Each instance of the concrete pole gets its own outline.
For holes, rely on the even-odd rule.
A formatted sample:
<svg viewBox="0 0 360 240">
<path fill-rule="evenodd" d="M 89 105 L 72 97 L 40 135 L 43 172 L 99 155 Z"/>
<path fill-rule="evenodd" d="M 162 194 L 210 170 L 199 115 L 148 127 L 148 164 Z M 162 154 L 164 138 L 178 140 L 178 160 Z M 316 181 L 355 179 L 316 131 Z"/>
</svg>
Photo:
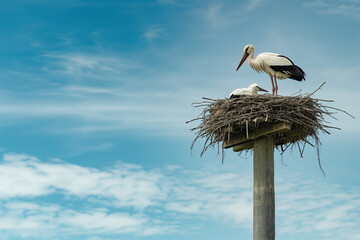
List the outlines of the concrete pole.
<svg viewBox="0 0 360 240">
<path fill-rule="evenodd" d="M 274 177 L 274 140 L 272 136 L 265 136 L 254 141 L 254 178 L 253 201 L 253 240 L 275 240 L 275 200 Z"/>
</svg>

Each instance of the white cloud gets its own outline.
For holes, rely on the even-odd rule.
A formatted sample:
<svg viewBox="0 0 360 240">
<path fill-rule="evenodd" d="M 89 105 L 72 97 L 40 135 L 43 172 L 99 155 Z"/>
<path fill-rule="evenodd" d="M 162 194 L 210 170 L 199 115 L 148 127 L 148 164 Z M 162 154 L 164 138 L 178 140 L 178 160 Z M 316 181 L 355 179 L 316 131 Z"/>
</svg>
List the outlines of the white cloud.
<svg viewBox="0 0 360 240">
<path fill-rule="evenodd" d="M 247 173 L 234 173 L 232 169 L 217 169 L 208 168 L 190 171 L 176 166 L 165 166 L 161 168 L 145 170 L 140 165 L 119 163 L 111 168 L 102 170 L 61 162 L 55 163 L 44 162 L 34 157 L 23 154 L 6 153 L 0 165 L 0 195 L 2 199 L 0 203 L 0 228 L 6 236 L 18 236 L 25 238 L 47 239 L 64 234 L 68 236 L 82 235 L 105 236 L 113 234 L 148 235 L 164 234 L 176 231 L 190 221 L 193 225 L 203 219 L 218 221 L 225 226 L 252 229 L 252 177 Z M 356 187 L 346 187 L 332 184 L 300 180 L 297 176 L 287 179 L 276 179 L 276 195 L 277 233 L 283 236 L 306 234 L 310 236 L 321 236 L 317 239 L 339 239 L 343 237 L 350 240 L 355 240 L 360 234 L 355 225 L 360 221 L 360 189 Z M 57 200 L 49 200 L 45 197 L 57 194 Z"/>
<path fill-rule="evenodd" d="M 324 239 L 350 239 L 355 240 L 359 236 L 360 231 L 353 231 L 360 220 L 360 191 L 356 188 L 344 188 L 343 186 L 324 184 L 324 183 L 311 186 L 312 182 L 300 182 L 290 187 L 284 191 L 279 191 L 277 199 L 277 209 L 280 221 L 280 227 L 279 229 L 281 233 L 296 234 L 312 234 L 316 233 Z M 286 186 L 287 182 L 281 185 Z M 292 189 L 296 188 L 296 192 Z M 287 190 L 293 190 L 290 192 Z"/>
<path fill-rule="evenodd" d="M 15 202 L 6 204 L 1 207 L 0 228 L 2 232 L 7 232 L 11 235 L 20 235 L 20 237 L 25 239 L 35 237 L 41 239 L 47 239 L 61 236 L 64 234 L 73 236 L 80 235 L 84 236 L 89 235 L 126 234 L 143 235 L 147 235 L 152 231 L 167 231 L 160 224 L 154 225 L 147 216 L 138 214 L 131 215 L 126 212 L 112 212 L 108 209 L 104 208 L 92 208 L 91 210 L 79 211 L 65 208 L 55 204 L 36 204 L 23 201 L 17 201 Z"/>
<path fill-rule="evenodd" d="M 127 213 L 108 213 L 106 209 L 92 209 L 90 212 L 81 213 L 74 211 L 66 211 L 62 213 L 61 219 L 61 223 L 70 226 L 78 231 L 95 231 L 99 234 L 104 233 L 121 233 L 134 232 L 139 230 L 145 224 L 147 220 L 140 216 L 132 216 Z"/>
<path fill-rule="evenodd" d="M 231 222 L 242 223 L 246 225 L 250 223 L 252 211 L 251 204 L 251 199 L 252 195 L 251 188 L 251 179 L 247 176 L 240 176 L 237 174 L 230 173 L 216 174 L 205 174 L 198 172 L 193 172 L 183 179 L 174 180 L 171 195 L 173 198 L 167 203 L 166 208 L 170 210 L 190 214 L 194 214 L 200 216 L 211 216 L 217 219 L 225 219 Z M 181 183 L 176 181 L 181 181 Z"/>
<path fill-rule="evenodd" d="M 137 208 L 142 208 L 153 205 L 164 197 L 164 195 L 158 185 L 158 182 L 161 181 L 162 175 L 154 172 L 146 172 L 139 168 L 134 168 L 131 165 L 119 163 L 116 167 L 108 171 L 100 171 L 96 169 L 86 168 L 71 164 L 41 163 L 36 158 L 25 155 L 13 154 L 4 154 L 4 163 L 0 165 L 0 179 L 2 183 L 0 187 L 0 194 L 1 198 L 6 199 L 17 197 L 32 197 L 46 195 L 59 191 L 82 198 L 93 196 L 103 199 L 111 199 L 112 203 L 118 206 L 127 206 Z"/>
</svg>

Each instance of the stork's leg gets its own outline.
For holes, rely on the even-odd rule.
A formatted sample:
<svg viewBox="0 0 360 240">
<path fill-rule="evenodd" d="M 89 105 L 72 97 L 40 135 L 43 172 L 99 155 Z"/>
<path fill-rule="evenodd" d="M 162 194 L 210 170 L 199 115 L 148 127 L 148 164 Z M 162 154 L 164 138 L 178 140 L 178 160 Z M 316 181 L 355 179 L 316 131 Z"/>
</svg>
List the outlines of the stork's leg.
<svg viewBox="0 0 360 240">
<path fill-rule="evenodd" d="M 274 74 L 275 88 L 275 95 L 277 96 L 278 87 L 276 77 Z"/>
<path fill-rule="evenodd" d="M 274 95 L 275 91 L 274 83 L 273 78 L 274 77 L 270 76 L 272 85 L 272 95 Z"/>
</svg>

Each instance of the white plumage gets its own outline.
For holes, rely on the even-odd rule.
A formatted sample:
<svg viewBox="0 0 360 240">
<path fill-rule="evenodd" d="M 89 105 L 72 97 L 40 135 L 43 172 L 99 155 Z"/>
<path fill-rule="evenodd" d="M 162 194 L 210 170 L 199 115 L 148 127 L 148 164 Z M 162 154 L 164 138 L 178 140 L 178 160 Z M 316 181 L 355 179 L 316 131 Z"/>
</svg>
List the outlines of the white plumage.
<svg viewBox="0 0 360 240">
<path fill-rule="evenodd" d="M 234 98 L 243 95 L 258 95 L 258 91 L 260 91 L 269 92 L 266 90 L 261 88 L 256 84 L 252 84 L 247 88 L 240 88 L 236 89 L 230 93 L 229 98 Z"/>
<path fill-rule="evenodd" d="M 295 65 L 288 57 L 281 55 L 273 53 L 269 53 L 267 52 L 259 54 L 255 59 L 254 56 L 254 45 L 246 45 L 244 48 L 244 54 L 236 70 L 237 71 L 241 66 L 248 56 L 249 57 L 248 62 L 251 67 L 258 72 L 263 72 L 267 73 L 270 77 L 272 82 L 272 87 L 273 87 L 272 91 L 273 95 L 277 95 L 278 86 L 276 79 L 283 79 L 290 78 L 299 81 L 305 80 L 305 74 L 303 70 L 299 67 Z M 275 80 L 275 85 L 273 84 Z"/>
</svg>

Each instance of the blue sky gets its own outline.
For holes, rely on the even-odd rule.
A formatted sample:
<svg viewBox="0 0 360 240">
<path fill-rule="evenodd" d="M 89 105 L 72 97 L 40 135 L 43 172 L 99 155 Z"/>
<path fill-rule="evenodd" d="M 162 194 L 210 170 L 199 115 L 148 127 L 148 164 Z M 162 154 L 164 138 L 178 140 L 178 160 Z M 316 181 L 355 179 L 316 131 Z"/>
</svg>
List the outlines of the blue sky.
<svg viewBox="0 0 360 240">
<path fill-rule="evenodd" d="M 193 109 L 190 105 L 203 97 L 224 98 L 234 89 L 256 83 L 269 91 L 272 87 L 267 74 L 258 74 L 246 64 L 236 73 L 235 69 L 242 55 L 244 45 L 251 43 L 255 46 L 255 53 L 272 52 L 283 54 L 289 57 L 307 73 L 305 83 L 289 80 L 279 81 L 279 95 L 292 95 L 300 90 L 304 93 L 313 92 L 323 81 L 328 82 L 314 97 L 336 100 L 333 106 L 349 111 L 356 119 L 337 113 L 338 122 L 330 118 L 332 125 L 342 128 L 328 136 L 322 135 L 321 157 L 327 176 L 323 177 L 318 167 L 315 150 L 308 146 L 302 159 L 296 151 L 289 151 L 282 157 L 275 150 L 276 200 L 276 239 L 360 239 L 360 201 L 359 98 L 360 2 L 353 0 L 330 1 L 320 0 L 296 1 L 171 0 L 117 1 L 70 1 L 20 0 L 16 1 L 3 1 L 0 16 L 0 115 L 0 148 L 2 156 L 0 166 L 0 239 L 82 239 L 97 240 L 120 239 L 226 239 L 252 239 L 252 155 L 245 157 L 226 150 L 224 165 L 214 148 L 200 158 L 201 143 L 196 145 L 192 155 L 189 148 L 194 137 L 185 122 L 199 115 L 199 109 Z"/>
</svg>

